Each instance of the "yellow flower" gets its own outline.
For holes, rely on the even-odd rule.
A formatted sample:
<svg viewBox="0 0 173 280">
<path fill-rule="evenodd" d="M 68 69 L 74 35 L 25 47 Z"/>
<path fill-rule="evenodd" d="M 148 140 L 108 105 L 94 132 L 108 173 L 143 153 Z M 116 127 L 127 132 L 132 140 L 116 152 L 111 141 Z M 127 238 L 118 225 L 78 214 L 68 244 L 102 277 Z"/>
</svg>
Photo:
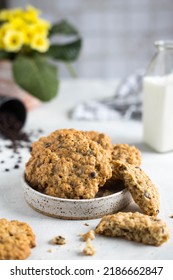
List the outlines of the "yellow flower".
<svg viewBox="0 0 173 280">
<path fill-rule="evenodd" d="M 10 31 L 12 27 L 10 23 L 7 23 L 3 24 L 0 28 L 0 48 L 3 49 L 4 49 L 4 44 L 3 40 L 5 36 L 9 29 Z"/>
<path fill-rule="evenodd" d="M 23 9 L 17 8 L 15 9 L 4 9 L 0 11 L 0 20 L 3 21 L 10 21 L 14 18 L 17 17 L 21 17 L 22 13 L 23 13 L 22 10 Z"/>
<path fill-rule="evenodd" d="M 39 19 L 35 24 L 35 32 L 40 34 L 43 35 L 47 36 L 48 32 L 49 28 L 50 30 L 51 25 L 48 21 L 41 19 Z"/>
<path fill-rule="evenodd" d="M 29 24 L 25 26 L 24 26 L 23 30 L 20 30 L 23 32 L 25 44 L 30 44 L 33 39 L 36 36 L 34 35 L 38 35 L 42 37 L 47 37 L 48 33 L 48 27 L 50 26 L 43 22 L 39 22 L 37 23 Z"/>
<path fill-rule="evenodd" d="M 30 45 L 30 44 L 32 40 L 35 35 L 36 34 L 34 25 L 32 24 L 33 25 L 28 25 L 24 28 L 23 28 L 22 32 L 23 32 L 24 39 L 24 43 L 28 45 Z"/>
<path fill-rule="evenodd" d="M 35 22 L 39 16 L 41 12 L 39 12 L 41 11 L 37 9 L 30 5 L 29 4 L 26 8 L 26 11 L 23 12 L 23 16 L 24 20 L 28 21 L 29 22 Z"/>
<path fill-rule="evenodd" d="M 20 8 L 17 8 L 9 10 L 9 16 L 8 20 L 10 21 L 16 18 L 22 18 L 23 12 L 24 11 Z"/>
<path fill-rule="evenodd" d="M 28 5 L 25 9 L 18 8 L 14 9 L 2 10 L 0 13 L 0 20 L 5 21 L 0 27 L 0 48 L 10 52 L 15 52 L 19 51 L 24 44 L 30 46 L 30 48 L 36 50 L 40 52 L 46 52 L 50 45 L 48 37 L 47 39 L 49 29 L 50 29 L 51 25 L 49 22 L 43 19 L 39 18 L 40 11 L 32 6 Z"/>
<path fill-rule="evenodd" d="M 27 26 L 25 22 L 22 18 L 16 17 L 18 18 L 13 18 L 11 21 L 12 28 L 18 31 L 24 30 L 23 29 Z"/>
<path fill-rule="evenodd" d="M 42 52 L 42 53 L 47 51 L 49 47 L 49 40 L 44 36 L 42 36 L 38 34 L 36 34 L 31 42 L 30 47 L 31 45 L 31 48 L 38 51 L 38 52 Z"/>
<path fill-rule="evenodd" d="M 24 41 L 23 38 L 22 32 L 21 32 L 14 30 L 8 30 L 5 35 L 3 39 L 4 47 L 5 50 L 9 52 L 16 52 L 20 50 L 22 46 Z"/>
<path fill-rule="evenodd" d="M 0 33 L 0 49 L 4 49 L 3 38 L 1 34 L 1 31 Z"/>
<path fill-rule="evenodd" d="M 9 19 L 11 12 L 8 10 L 4 9 L 0 11 L 0 19 L 1 21 L 5 21 L 9 20 Z"/>
</svg>

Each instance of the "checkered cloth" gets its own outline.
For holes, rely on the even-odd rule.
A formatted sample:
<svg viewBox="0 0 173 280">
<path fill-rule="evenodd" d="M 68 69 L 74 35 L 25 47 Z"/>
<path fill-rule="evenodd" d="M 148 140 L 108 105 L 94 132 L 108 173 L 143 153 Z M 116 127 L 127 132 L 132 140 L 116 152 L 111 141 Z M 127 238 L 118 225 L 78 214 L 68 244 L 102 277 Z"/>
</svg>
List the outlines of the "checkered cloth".
<svg viewBox="0 0 173 280">
<path fill-rule="evenodd" d="M 71 110 L 69 115 L 71 119 L 80 120 L 113 120 L 118 118 L 135 119 L 141 120 L 142 114 L 142 105 L 143 101 L 142 94 L 142 81 L 144 73 L 144 70 L 140 70 L 132 75 L 121 81 L 117 88 L 114 96 L 110 98 L 99 100 L 90 100 L 89 102 L 85 102 L 78 104 L 75 108 Z"/>
</svg>

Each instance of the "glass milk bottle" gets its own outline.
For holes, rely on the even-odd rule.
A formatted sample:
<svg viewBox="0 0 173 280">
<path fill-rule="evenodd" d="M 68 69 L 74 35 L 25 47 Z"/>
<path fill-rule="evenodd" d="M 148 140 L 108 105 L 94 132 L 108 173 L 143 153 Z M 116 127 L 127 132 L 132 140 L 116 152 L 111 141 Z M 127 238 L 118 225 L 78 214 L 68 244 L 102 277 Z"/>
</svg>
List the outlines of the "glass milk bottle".
<svg viewBox="0 0 173 280">
<path fill-rule="evenodd" d="M 145 143 L 158 152 L 164 152 L 173 151 L 173 41 L 156 41 L 155 44 L 157 51 L 151 62 L 149 66 L 146 74 L 143 80 L 143 93 L 144 97 L 143 112 L 143 139 Z"/>
</svg>

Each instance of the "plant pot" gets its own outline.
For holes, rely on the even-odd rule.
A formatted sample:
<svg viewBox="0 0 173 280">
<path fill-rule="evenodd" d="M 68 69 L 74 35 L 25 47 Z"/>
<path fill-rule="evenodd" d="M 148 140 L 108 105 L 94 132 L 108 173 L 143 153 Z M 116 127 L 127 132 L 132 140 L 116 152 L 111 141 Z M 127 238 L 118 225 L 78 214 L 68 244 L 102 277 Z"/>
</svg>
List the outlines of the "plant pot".
<svg viewBox="0 0 173 280">
<path fill-rule="evenodd" d="M 26 108 L 28 111 L 33 109 L 37 107 L 41 104 L 41 101 L 34 97 L 17 85 L 13 78 L 12 73 L 12 65 L 10 61 L 6 60 L 2 60 L 1 62 L 0 60 L 0 95 L 7 96 L 9 96 L 17 98 L 23 102 L 26 107 Z"/>
</svg>

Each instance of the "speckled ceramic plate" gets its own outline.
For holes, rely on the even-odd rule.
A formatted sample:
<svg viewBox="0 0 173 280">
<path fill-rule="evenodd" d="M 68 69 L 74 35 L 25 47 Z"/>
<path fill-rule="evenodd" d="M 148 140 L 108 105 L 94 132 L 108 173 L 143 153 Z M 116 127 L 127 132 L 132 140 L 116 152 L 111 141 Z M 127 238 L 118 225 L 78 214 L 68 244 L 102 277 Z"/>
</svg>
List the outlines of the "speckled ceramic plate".
<svg viewBox="0 0 173 280">
<path fill-rule="evenodd" d="M 113 194 L 105 196 L 92 199 L 83 199 L 79 200 L 75 199 L 67 199 L 54 197 L 43 194 L 35 190 L 28 185 L 24 179 L 23 180 L 24 196 L 26 200 L 30 207 L 37 211 L 42 213 L 42 214 L 58 218 L 67 219 L 90 219 L 99 218 L 105 215 L 117 212 L 126 207 L 131 201 L 131 196 L 127 189 L 123 189 Z"/>
</svg>

